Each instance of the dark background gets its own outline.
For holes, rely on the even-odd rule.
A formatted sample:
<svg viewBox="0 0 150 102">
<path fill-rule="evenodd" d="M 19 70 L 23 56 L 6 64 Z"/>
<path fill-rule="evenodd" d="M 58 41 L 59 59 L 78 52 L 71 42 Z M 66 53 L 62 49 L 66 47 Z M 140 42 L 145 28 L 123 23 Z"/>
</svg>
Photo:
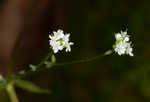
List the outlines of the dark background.
<svg viewBox="0 0 150 102">
<path fill-rule="evenodd" d="M 71 53 L 59 52 L 61 53 L 56 54 L 57 62 L 65 62 L 99 55 L 112 48 L 115 40 L 114 33 L 119 31 L 128 29 L 130 35 L 134 46 L 134 57 L 124 56 L 120 56 L 116 54 L 111 55 L 99 60 L 91 62 L 60 67 L 56 67 L 35 73 L 31 76 L 24 78 L 33 82 L 43 88 L 47 88 L 51 89 L 53 93 L 51 95 L 37 94 L 30 93 L 16 87 L 16 89 L 20 102 L 61 102 L 150 102 L 150 45 L 149 47 L 150 40 L 150 1 L 148 0 L 0 0 L 0 71 L 5 77 L 11 72 L 16 73 L 23 69 L 29 70 L 28 65 L 31 64 L 38 64 L 42 59 L 51 49 L 49 50 L 48 33 L 58 29 L 62 29 L 66 32 L 71 34 L 71 41 L 74 42 Z M 5 94 L 5 90 L 1 90 L 0 95 L 0 102 L 9 102 L 7 94 Z"/>
</svg>

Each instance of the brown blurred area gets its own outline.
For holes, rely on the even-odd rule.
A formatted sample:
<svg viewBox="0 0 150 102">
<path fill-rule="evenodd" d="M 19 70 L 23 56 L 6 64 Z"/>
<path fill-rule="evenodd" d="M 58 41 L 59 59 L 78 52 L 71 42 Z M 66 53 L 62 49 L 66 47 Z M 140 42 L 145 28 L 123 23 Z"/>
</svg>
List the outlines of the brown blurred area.
<svg viewBox="0 0 150 102">
<path fill-rule="evenodd" d="M 31 57 L 39 55 L 40 52 L 39 52 L 45 43 L 43 43 L 44 40 L 48 40 L 46 38 L 48 35 L 48 31 L 55 30 L 57 25 L 57 27 L 63 27 L 64 12 L 62 3 L 64 3 L 57 0 L 6 0 L 8 1 L 3 1 L 3 3 L 1 3 L 0 20 L 0 69 L 0 73 L 4 75 L 7 75 L 8 70 L 8 66 L 11 62 L 11 56 L 15 47 L 22 49 L 23 51 L 24 56 L 26 56 L 26 61 L 28 61 Z"/>
</svg>

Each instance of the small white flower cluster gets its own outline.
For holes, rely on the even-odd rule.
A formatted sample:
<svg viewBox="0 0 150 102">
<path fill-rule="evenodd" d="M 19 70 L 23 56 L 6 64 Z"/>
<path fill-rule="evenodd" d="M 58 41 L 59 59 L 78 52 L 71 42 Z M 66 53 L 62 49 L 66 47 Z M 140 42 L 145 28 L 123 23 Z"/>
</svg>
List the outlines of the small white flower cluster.
<svg viewBox="0 0 150 102">
<path fill-rule="evenodd" d="M 133 48 L 131 46 L 131 42 L 129 42 L 129 35 L 127 35 L 127 31 L 123 32 L 122 30 L 120 33 L 116 33 L 115 35 L 116 41 L 114 46 L 113 44 L 113 47 L 115 51 L 116 52 L 120 55 L 122 55 L 126 54 L 132 56 L 134 56 L 132 52 L 133 50 Z"/>
<path fill-rule="evenodd" d="M 49 35 L 50 40 L 49 41 L 50 45 L 52 48 L 55 54 L 56 53 L 60 50 L 60 51 L 64 49 L 65 47 L 66 51 L 66 52 L 70 52 L 71 51 L 71 47 L 69 46 L 73 45 L 73 42 L 69 42 L 69 40 L 70 34 L 64 34 L 63 30 L 61 30 L 59 29 L 56 33 L 54 30 L 53 35 Z"/>
</svg>

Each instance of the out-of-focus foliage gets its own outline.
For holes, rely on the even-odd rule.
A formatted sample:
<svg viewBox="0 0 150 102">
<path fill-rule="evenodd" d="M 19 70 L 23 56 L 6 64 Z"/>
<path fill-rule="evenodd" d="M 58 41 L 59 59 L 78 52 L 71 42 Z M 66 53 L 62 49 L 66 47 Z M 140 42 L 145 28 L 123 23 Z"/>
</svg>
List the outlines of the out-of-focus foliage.
<svg viewBox="0 0 150 102">
<path fill-rule="evenodd" d="M 115 40 L 114 33 L 119 32 L 121 29 L 124 30 L 128 29 L 130 35 L 134 45 L 134 57 L 124 56 L 119 56 L 115 54 L 105 57 L 104 59 L 92 62 L 66 66 L 64 67 L 57 67 L 40 72 L 26 78 L 36 83 L 42 87 L 47 87 L 52 90 L 53 94 L 51 95 L 41 95 L 33 94 L 17 89 L 18 96 L 21 102 L 32 102 L 34 101 L 39 102 L 43 101 L 44 102 L 97 102 L 149 102 L 150 100 L 150 45 L 149 47 L 150 41 L 150 12 L 150 0 L 64 0 L 64 6 L 65 10 L 64 29 L 67 32 L 71 32 L 71 40 L 75 43 L 72 47 L 72 52 L 67 54 L 62 52 L 56 55 L 57 61 L 64 62 L 82 58 L 90 57 L 98 55 L 103 53 L 111 48 Z M 38 60 L 42 59 L 39 55 Z M 0 95 L 1 100 L 3 96 Z"/>
</svg>

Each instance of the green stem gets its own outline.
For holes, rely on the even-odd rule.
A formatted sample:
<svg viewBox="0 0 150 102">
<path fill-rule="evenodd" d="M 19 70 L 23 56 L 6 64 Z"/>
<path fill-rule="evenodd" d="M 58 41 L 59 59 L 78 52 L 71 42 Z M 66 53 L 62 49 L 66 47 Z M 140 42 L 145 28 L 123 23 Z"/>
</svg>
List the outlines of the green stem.
<svg viewBox="0 0 150 102">
<path fill-rule="evenodd" d="M 7 91 L 10 99 L 11 101 L 12 102 L 19 102 L 19 101 L 14 88 L 13 83 L 9 83 L 6 88 Z"/>
<path fill-rule="evenodd" d="M 42 65 L 44 65 L 45 61 L 46 61 L 52 56 L 52 52 L 50 52 L 40 63 L 38 66 L 39 69 Z"/>
<path fill-rule="evenodd" d="M 100 55 L 92 58 L 83 59 L 75 61 L 69 62 L 60 63 L 56 63 L 52 66 L 62 66 L 74 64 L 82 63 L 89 62 L 100 59 L 101 58 L 105 56 L 106 56 L 106 54 L 102 54 L 104 55 Z"/>
<path fill-rule="evenodd" d="M 104 57 L 105 56 L 109 55 L 113 53 L 113 50 L 109 50 L 104 53 L 104 54 L 90 58 L 78 60 L 70 62 L 56 63 L 52 63 L 52 66 L 63 66 L 68 65 L 81 63 L 88 62 L 92 61 L 97 60 Z M 36 69 L 37 67 L 36 71 L 44 70 L 41 68 L 44 64 L 45 66 L 45 61 L 46 61 L 51 57 L 52 53 L 53 52 L 50 53 L 43 59 L 39 65 L 37 65 Z M 20 74 L 15 76 L 17 78 L 22 78 L 28 75 L 30 75 L 34 72 L 31 70 L 27 70 L 29 71 L 25 72 L 25 74 L 21 74 L 20 76 Z M 10 74 L 10 76 L 8 78 L 12 76 Z"/>
</svg>

